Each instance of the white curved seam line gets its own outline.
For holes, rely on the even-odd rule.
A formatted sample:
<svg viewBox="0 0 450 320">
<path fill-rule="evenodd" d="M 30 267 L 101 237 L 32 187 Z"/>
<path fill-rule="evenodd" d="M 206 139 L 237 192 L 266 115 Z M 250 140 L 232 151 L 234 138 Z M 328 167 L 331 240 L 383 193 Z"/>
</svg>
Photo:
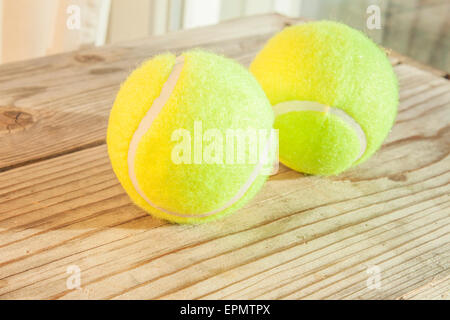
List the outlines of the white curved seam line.
<svg viewBox="0 0 450 320">
<path fill-rule="evenodd" d="M 184 57 L 180 56 L 176 60 L 171 73 L 162 88 L 160 95 L 154 100 L 152 105 L 149 109 L 140 123 L 131 140 L 128 152 L 128 167 L 130 179 L 135 189 L 142 198 L 150 205 L 158 209 L 167 213 L 163 208 L 159 208 L 151 202 L 140 187 L 135 172 L 135 159 L 138 147 L 139 144 L 142 138 L 150 128 L 153 122 L 159 114 L 164 106 L 167 102 L 178 80 L 184 65 Z"/>
<path fill-rule="evenodd" d="M 170 211 L 156 205 L 148 198 L 140 187 L 135 172 L 135 159 L 138 146 L 142 138 L 150 128 L 153 122 L 169 99 L 181 74 L 185 60 L 183 56 L 178 56 L 172 71 L 162 89 L 159 97 L 155 99 L 152 105 L 140 123 L 131 140 L 128 153 L 128 166 L 129 176 L 135 189 L 142 198 L 151 206 L 169 215 L 185 218 L 202 218 L 210 216 L 220 212 L 230 207 L 239 201 L 246 193 L 257 178 L 261 171 L 265 162 L 268 158 L 273 137 L 269 138 L 265 149 L 263 155 L 248 179 L 235 196 L 223 206 L 221 208 L 202 214 L 183 214 Z"/>
<path fill-rule="evenodd" d="M 352 127 L 352 128 L 356 133 L 360 141 L 360 151 L 358 156 L 355 161 L 355 162 L 359 160 L 364 154 L 366 150 L 367 146 L 367 141 L 366 136 L 363 130 L 359 124 L 348 114 L 344 110 L 328 106 L 317 102 L 309 101 L 288 101 L 277 104 L 273 107 L 275 115 L 276 116 L 292 112 L 303 111 L 315 111 L 324 113 L 328 112 L 337 116 L 345 122 Z"/>
</svg>

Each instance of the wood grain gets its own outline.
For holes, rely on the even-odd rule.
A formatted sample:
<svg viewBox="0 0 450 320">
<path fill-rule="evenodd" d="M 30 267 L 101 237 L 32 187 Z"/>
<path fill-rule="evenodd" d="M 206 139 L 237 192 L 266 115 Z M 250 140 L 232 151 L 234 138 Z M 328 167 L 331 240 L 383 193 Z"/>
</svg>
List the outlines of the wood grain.
<svg viewBox="0 0 450 320">
<path fill-rule="evenodd" d="M 313 298 L 344 299 L 448 299 L 450 287 L 450 126 L 450 84 L 447 79 L 400 61 L 393 61 L 400 84 L 400 109 L 396 124 L 381 150 L 368 162 L 337 177 L 325 178 L 301 175 L 284 167 L 268 181 L 261 193 L 241 211 L 223 220 L 200 226 L 181 226 L 168 224 L 150 217 L 131 203 L 112 172 L 103 142 L 106 116 L 119 82 L 132 64 L 153 52 L 171 47 L 177 50 L 192 45 L 189 41 L 210 42 L 212 33 L 203 29 L 192 32 L 198 36 L 188 40 L 186 34 L 169 36 L 167 40 L 156 38 L 150 42 L 100 49 L 101 54 L 76 53 L 5 66 L 0 74 L 2 84 L 1 101 L 13 101 L 13 106 L 37 119 L 34 129 L 24 128 L 20 112 L 4 114 L 3 119 L 14 126 L 18 120 L 22 126 L 10 128 L 6 139 L 2 138 L 2 165 L 6 170 L 0 174 L 0 299 L 44 298 L 49 299 L 213 299 L 309 299 Z M 222 39 L 204 46 L 218 50 L 245 63 L 249 62 L 271 31 L 264 29 L 261 35 Z M 81 289 L 70 290 L 66 288 L 67 267 L 77 265 L 81 271 Z M 367 270 L 374 266 L 381 268 L 381 286 L 380 290 L 367 288 Z M 21 133 L 17 139 L 20 150 L 8 139 Z M 278 15 L 277 19 L 280 29 L 285 22 Z M 33 161 L 47 157 L 52 158 L 23 165 L 27 161 Z"/>
</svg>

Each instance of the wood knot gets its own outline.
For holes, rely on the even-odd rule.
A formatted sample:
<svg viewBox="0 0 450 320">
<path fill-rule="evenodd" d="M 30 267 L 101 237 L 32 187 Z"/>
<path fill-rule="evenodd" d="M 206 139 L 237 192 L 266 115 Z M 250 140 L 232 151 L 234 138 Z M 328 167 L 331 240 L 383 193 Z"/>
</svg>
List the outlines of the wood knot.
<svg viewBox="0 0 450 320">
<path fill-rule="evenodd" d="M 98 55 L 90 54 L 76 54 L 74 58 L 75 60 L 81 63 L 94 63 L 104 61 L 104 58 Z"/>
<path fill-rule="evenodd" d="M 32 125 L 34 122 L 33 116 L 29 113 L 18 109 L 13 107 L 0 107 L 0 135 L 2 135 L 24 130 Z"/>
</svg>

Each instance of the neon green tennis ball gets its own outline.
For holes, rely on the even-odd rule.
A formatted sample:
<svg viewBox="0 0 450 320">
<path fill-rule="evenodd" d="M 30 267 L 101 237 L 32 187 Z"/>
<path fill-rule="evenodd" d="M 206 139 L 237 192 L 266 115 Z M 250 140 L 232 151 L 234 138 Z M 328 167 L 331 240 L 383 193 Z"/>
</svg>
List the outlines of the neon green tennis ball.
<svg viewBox="0 0 450 320">
<path fill-rule="evenodd" d="M 397 113 L 398 97 L 398 86 L 396 77 L 384 52 L 362 33 L 343 24 L 325 21 L 304 24 L 287 28 L 270 40 L 253 62 L 250 69 L 262 86 L 274 108 L 276 118 L 274 127 L 279 130 L 280 142 L 280 160 L 287 166 L 300 172 L 322 175 L 334 175 L 365 161 L 379 148 L 391 129 Z"/>
<path fill-rule="evenodd" d="M 268 174 L 262 174 L 262 157 L 255 163 L 249 162 L 228 161 L 223 139 L 228 130 L 245 130 L 249 128 L 256 130 L 271 130 L 273 123 L 273 112 L 267 98 L 255 78 L 242 66 L 226 58 L 201 51 L 190 51 L 177 57 L 171 54 L 160 55 L 146 62 L 132 73 L 121 87 L 110 115 L 107 137 L 108 151 L 114 171 L 124 188 L 135 203 L 156 217 L 179 223 L 199 223 L 215 219 L 237 210 L 253 197 L 262 186 Z M 245 156 L 250 156 L 251 150 L 246 147 Z M 206 155 L 210 155 L 211 159 L 206 159 Z"/>
</svg>

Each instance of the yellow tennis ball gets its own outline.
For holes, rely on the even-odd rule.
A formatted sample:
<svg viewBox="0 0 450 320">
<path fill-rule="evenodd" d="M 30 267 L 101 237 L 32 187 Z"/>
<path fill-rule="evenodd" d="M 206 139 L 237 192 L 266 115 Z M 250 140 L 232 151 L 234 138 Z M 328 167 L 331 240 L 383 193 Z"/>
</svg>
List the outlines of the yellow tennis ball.
<svg viewBox="0 0 450 320">
<path fill-rule="evenodd" d="M 327 21 L 308 23 L 287 28 L 272 38 L 254 60 L 250 69 L 262 86 L 272 104 L 276 117 L 274 127 L 279 130 L 280 160 L 287 166 L 300 172 L 321 175 L 334 175 L 365 161 L 379 148 L 391 129 L 397 113 L 398 97 L 398 86 L 396 77 L 384 51 L 362 33 L 343 24 Z"/>
<path fill-rule="evenodd" d="M 111 111 L 107 135 L 108 152 L 114 171 L 125 190 L 135 203 L 156 217 L 179 223 L 199 223 L 215 219 L 237 210 L 253 197 L 261 187 L 269 174 L 264 167 L 268 165 L 269 134 L 263 135 L 271 130 L 273 123 L 273 112 L 266 96 L 256 80 L 245 68 L 229 59 L 199 50 L 184 53 L 179 58 L 172 54 L 159 55 L 146 62 L 132 73 L 121 87 Z M 240 149 L 238 145 L 239 133 L 244 133 L 250 142 L 252 133 L 259 134 L 258 142 Z M 255 159 L 255 153 L 261 155 Z M 244 159 L 238 159 L 239 153 Z"/>
</svg>

